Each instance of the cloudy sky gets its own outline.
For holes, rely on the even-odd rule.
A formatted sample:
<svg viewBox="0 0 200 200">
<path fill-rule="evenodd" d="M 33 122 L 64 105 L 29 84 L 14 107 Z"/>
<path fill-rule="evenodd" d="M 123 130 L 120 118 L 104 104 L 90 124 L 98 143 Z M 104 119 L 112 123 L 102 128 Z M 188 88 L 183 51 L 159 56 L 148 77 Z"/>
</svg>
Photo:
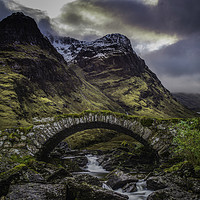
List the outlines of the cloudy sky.
<svg viewBox="0 0 200 200">
<path fill-rule="evenodd" d="M 68 36 L 83 40 L 94 40 L 107 34 L 112 33 L 120 33 L 125 35 L 131 40 L 133 48 L 137 53 L 141 57 L 145 60 L 150 69 L 155 72 L 166 88 L 173 92 L 177 92 L 200 93 L 200 4 L 200 0 L 55 0 L 0 0 L 0 20 L 11 14 L 14 11 L 21 11 L 25 14 L 34 17 L 43 33 L 46 32 Z"/>
</svg>

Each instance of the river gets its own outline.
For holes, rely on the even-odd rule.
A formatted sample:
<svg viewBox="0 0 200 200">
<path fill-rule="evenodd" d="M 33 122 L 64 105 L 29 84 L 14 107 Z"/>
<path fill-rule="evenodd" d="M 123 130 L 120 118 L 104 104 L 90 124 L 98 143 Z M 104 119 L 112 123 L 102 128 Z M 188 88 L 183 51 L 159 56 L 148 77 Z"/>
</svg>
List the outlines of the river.
<svg viewBox="0 0 200 200">
<path fill-rule="evenodd" d="M 88 165 L 87 163 L 86 170 L 89 172 L 82 172 L 85 173 L 89 173 L 90 175 L 98 177 L 100 179 L 101 179 L 106 176 L 109 172 L 110 171 L 107 171 L 100 166 L 97 160 L 98 158 L 97 156 L 91 155 L 86 155 L 86 156 L 88 160 Z M 136 184 L 137 190 L 136 192 L 128 193 L 124 193 L 121 188 L 117 190 L 114 190 L 117 192 L 128 196 L 129 198 L 129 200 L 146 200 L 148 196 L 149 195 L 153 192 L 151 191 L 146 189 L 146 182 L 143 180 L 139 180 Z M 107 184 L 106 186 L 106 181 L 103 185 L 104 188 L 106 189 L 113 190 Z"/>
</svg>

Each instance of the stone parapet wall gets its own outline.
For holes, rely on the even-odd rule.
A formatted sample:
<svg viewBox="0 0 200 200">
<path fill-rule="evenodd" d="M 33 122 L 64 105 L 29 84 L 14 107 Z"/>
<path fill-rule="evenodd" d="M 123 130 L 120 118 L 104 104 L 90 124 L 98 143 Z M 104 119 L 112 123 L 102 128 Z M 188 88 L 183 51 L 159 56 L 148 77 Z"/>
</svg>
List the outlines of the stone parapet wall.
<svg viewBox="0 0 200 200">
<path fill-rule="evenodd" d="M 79 131 L 94 128 L 103 128 L 115 130 L 126 134 L 131 136 L 143 144 L 147 146 L 156 152 L 161 156 L 163 154 L 168 150 L 171 144 L 173 137 L 173 133 L 169 127 L 169 122 L 162 120 L 151 119 L 148 123 L 141 121 L 140 118 L 129 118 L 125 116 L 118 116 L 114 114 L 96 113 L 92 112 L 90 113 L 86 113 L 79 116 L 71 116 L 63 117 L 59 119 L 54 119 L 35 125 L 28 130 L 13 129 L 9 129 L 2 131 L 0 135 L 0 150 L 1 154 L 7 155 L 14 154 L 26 154 L 34 156 L 38 154 L 42 153 L 43 149 L 47 152 L 49 147 L 53 145 L 54 147 L 60 142 L 59 139 L 63 139 L 66 137 Z M 47 147 L 44 145 L 48 144 Z"/>
</svg>

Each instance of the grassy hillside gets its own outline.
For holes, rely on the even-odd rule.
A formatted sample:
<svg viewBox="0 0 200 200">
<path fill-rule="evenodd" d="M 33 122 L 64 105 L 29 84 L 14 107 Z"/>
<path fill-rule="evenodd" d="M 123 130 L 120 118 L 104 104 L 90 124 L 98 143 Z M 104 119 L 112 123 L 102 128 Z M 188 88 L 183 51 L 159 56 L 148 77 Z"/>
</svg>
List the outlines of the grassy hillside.
<svg viewBox="0 0 200 200">
<path fill-rule="evenodd" d="M 186 109 L 173 99 L 170 93 L 161 84 L 157 78 L 137 55 L 132 53 L 130 45 L 128 53 L 115 52 L 115 44 L 110 52 L 106 52 L 107 57 L 103 58 L 95 57 L 91 57 L 87 58 L 87 50 L 78 56 L 79 60 L 74 64 L 68 65 L 64 59 L 41 33 L 38 28 L 34 20 L 20 13 L 15 13 L 0 22 L 0 129 L 19 126 L 29 126 L 32 122 L 32 118 L 37 117 L 46 117 L 64 113 L 73 113 L 80 112 L 84 110 L 108 110 L 125 113 L 140 115 L 160 117 L 189 117 L 194 114 Z"/>
<path fill-rule="evenodd" d="M 77 77 L 74 72 L 70 70 L 66 64 L 61 64 L 55 56 L 35 45 L 17 45 L 14 47 L 10 44 L 5 51 L 1 51 L 0 56 L 0 72 L 1 76 L 0 83 L 0 128 L 3 128 L 17 126 L 25 126 L 32 123 L 32 118 L 38 116 L 43 117 L 70 112 L 78 112 L 89 109 L 95 110 L 96 109 L 107 109 L 124 111 L 117 104 L 113 102 L 96 88 L 86 81 Z M 43 66 L 48 59 L 47 69 L 45 74 L 45 66 Z M 53 73 L 51 75 L 50 73 L 52 69 Z M 66 77 L 62 77 L 64 73 Z"/>
<path fill-rule="evenodd" d="M 172 117 L 191 117 L 194 113 L 183 106 L 174 99 L 168 90 L 165 89 L 154 73 L 151 72 L 142 60 L 133 54 L 128 55 L 120 54 L 115 55 L 113 52 L 113 54 L 101 59 L 94 57 L 85 58 L 79 62 L 80 69 L 86 80 L 96 87 L 100 89 L 104 94 L 115 102 L 119 104 L 127 113 L 132 114 L 144 116 L 155 117 L 167 118 Z M 133 60 L 138 61 L 134 64 Z"/>
</svg>

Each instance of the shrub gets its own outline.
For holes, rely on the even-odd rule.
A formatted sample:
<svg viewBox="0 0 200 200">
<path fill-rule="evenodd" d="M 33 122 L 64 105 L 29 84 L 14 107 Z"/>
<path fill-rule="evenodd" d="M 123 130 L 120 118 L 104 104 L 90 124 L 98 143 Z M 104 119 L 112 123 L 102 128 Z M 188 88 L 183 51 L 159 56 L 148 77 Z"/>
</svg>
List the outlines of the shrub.
<svg viewBox="0 0 200 200">
<path fill-rule="evenodd" d="M 175 126 L 177 131 L 177 135 L 175 137 L 173 143 L 176 145 L 175 149 L 175 153 L 176 153 L 187 160 L 188 161 L 194 166 L 199 166 L 200 164 L 200 127 L 199 118 L 195 118 L 193 119 L 189 119 L 185 121 L 182 121 Z"/>
</svg>

